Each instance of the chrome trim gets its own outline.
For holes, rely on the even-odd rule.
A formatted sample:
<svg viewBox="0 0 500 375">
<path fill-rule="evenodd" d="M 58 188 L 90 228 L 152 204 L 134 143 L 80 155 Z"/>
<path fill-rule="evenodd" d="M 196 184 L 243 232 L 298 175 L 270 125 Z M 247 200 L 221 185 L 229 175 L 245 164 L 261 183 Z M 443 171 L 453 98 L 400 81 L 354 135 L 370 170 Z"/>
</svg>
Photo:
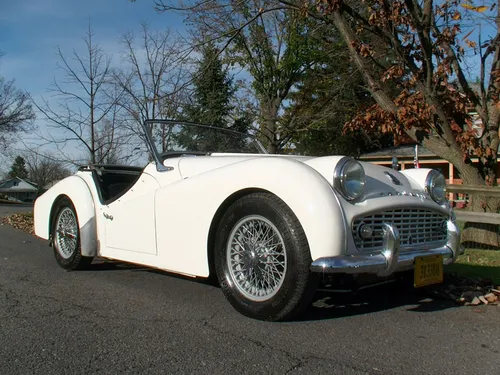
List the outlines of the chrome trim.
<svg viewBox="0 0 500 375">
<path fill-rule="evenodd" d="M 347 219 L 346 214 L 344 208 L 334 187 L 330 186 L 332 193 L 339 208 L 342 217 L 343 227 L 343 231 L 342 231 L 344 239 L 343 240 L 343 248 L 346 249 L 348 248 L 348 240 L 349 242 L 348 232 L 349 228 Z"/>
<path fill-rule="evenodd" d="M 384 258 L 385 258 L 387 267 L 382 272 L 378 272 L 378 276 L 387 276 L 393 273 L 398 263 L 400 252 L 400 237 L 398 229 L 384 222 L 383 227 L 383 249 L 381 253 Z"/>
<path fill-rule="evenodd" d="M 439 255 L 443 255 L 443 264 L 447 265 L 453 263 L 462 251 L 460 244 L 460 234 L 457 225 L 450 219 L 447 224 L 448 235 L 447 244 L 443 246 L 429 249 L 422 248 L 418 250 L 408 251 L 400 251 L 399 240 L 399 234 L 396 228 L 388 224 L 384 224 L 384 250 L 367 254 L 345 255 L 320 258 L 311 263 L 310 269 L 312 272 L 331 273 L 360 274 L 365 273 L 376 274 L 381 277 L 386 277 L 397 271 L 403 271 L 413 268 L 415 258 L 420 256 Z"/>
<path fill-rule="evenodd" d="M 428 193 L 422 191 L 416 192 L 418 191 L 405 191 L 399 192 L 395 191 L 391 192 L 387 191 L 388 192 L 375 192 L 369 193 L 364 196 L 365 199 L 374 198 L 386 197 L 395 196 L 405 196 L 418 198 L 421 202 L 426 202 L 424 201 L 428 200 L 432 202 L 435 202 Z"/>
</svg>

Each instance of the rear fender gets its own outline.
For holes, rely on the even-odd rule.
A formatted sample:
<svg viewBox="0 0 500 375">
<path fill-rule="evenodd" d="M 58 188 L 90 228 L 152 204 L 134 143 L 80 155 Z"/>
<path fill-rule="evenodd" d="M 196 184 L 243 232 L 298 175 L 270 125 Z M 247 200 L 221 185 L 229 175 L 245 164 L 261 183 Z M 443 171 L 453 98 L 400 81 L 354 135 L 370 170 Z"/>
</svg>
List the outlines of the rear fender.
<svg viewBox="0 0 500 375">
<path fill-rule="evenodd" d="M 61 199 L 66 197 L 70 199 L 75 208 L 78 219 L 80 234 L 82 256 L 97 256 L 97 244 L 96 223 L 94 199 L 87 184 L 82 178 L 77 175 L 73 175 L 59 182 L 42 195 L 35 201 L 34 210 L 34 226 L 35 234 L 40 237 L 46 239 L 50 239 L 51 230 Z"/>
</svg>

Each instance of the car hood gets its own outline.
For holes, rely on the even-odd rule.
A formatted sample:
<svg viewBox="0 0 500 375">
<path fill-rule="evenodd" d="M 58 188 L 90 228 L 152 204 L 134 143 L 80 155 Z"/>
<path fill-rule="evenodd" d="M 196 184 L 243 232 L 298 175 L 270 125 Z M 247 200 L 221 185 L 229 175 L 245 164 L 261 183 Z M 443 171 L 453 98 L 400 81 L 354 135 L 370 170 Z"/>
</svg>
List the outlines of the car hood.
<svg viewBox="0 0 500 375">
<path fill-rule="evenodd" d="M 262 154 L 213 154 L 209 156 L 185 156 L 178 159 L 178 167 L 182 178 L 186 178 L 198 175 L 219 168 L 232 164 L 244 162 L 256 158 L 266 158 L 277 157 L 291 160 L 305 164 L 314 169 L 328 181 L 333 186 L 333 176 L 336 165 L 344 156 L 333 156 L 317 157 L 286 155 Z M 383 193 L 388 195 L 419 190 L 416 183 L 399 171 L 376 165 L 364 162 L 361 162 L 365 170 L 366 177 L 365 194 L 365 198 L 374 195 L 379 196 Z M 165 165 L 171 165 L 175 160 L 166 159 Z"/>
</svg>

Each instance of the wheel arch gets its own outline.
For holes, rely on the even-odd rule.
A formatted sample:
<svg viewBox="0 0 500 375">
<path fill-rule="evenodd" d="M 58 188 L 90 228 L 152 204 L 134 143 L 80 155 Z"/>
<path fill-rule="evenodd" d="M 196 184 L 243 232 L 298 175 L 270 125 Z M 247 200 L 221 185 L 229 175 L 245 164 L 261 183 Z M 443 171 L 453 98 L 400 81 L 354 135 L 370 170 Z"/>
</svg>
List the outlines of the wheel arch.
<svg viewBox="0 0 500 375">
<path fill-rule="evenodd" d="M 57 212 L 63 200 L 68 199 L 72 204 L 76 212 L 80 231 L 81 249 L 82 255 L 88 257 L 92 257 L 97 255 L 97 233 L 94 200 L 89 188 L 84 180 L 76 176 L 71 176 L 67 182 L 63 182 L 56 190 L 46 192 L 47 196 L 40 202 L 38 206 L 42 212 L 35 214 L 35 218 L 39 218 L 43 211 L 43 206 L 48 208 L 46 229 L 51 244 L 53 239 L 51 235 Z M 50 208 L 45 206 L 47 199 L 51 199 Z"/>
<path fill-rule="evenodd" d="M 266 193 L 275 195 L 275 194 L 267 190 L 259 188 L 246 188 L 235 192 L 225 199 L 220 205 L 213 217 L 211 222 L 207 240 L 207 254 L 210 278 L 214 280 L 216 279 L 215 275 L 214 252 L 216 236 L 217 230 L 222 217 L 230 206 L 239 199 L 247 195 L 255 193 Z"/>
</svg>

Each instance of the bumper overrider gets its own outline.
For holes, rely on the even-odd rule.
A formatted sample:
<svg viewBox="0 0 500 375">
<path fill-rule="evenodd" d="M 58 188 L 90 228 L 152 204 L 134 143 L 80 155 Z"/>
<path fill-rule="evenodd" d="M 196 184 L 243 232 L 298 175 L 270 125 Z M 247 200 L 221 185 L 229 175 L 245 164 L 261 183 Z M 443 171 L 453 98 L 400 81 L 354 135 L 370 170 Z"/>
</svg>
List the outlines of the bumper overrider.
<svg viewBox="0 0 500 375">
<path fill-rule="evenodd" d="M 312 263 L 310 268 L 312 272 L 329 273 L 360 274 L 368 273 L 383 277 L 389 276 L 395 272 L 408 270 L 414 268 L 414 262 L 416 257 L 433 255 L 443 255 L 443 264 L 447 265 L 452 263 L 456 260 L 457 256 L 464 252 L 463 246 L 460 245 L 460 233 L 455 221 L 447 220 L 447 242 L 445 246 L 434 248 L 423 248 L 415 250 L 400 250 L 400 236 L 397 228 L 389 224 L 383 224 L 383 248 L 379 251 L 365 254 L 345 255 L 319 258 Z"/>
</svg>

